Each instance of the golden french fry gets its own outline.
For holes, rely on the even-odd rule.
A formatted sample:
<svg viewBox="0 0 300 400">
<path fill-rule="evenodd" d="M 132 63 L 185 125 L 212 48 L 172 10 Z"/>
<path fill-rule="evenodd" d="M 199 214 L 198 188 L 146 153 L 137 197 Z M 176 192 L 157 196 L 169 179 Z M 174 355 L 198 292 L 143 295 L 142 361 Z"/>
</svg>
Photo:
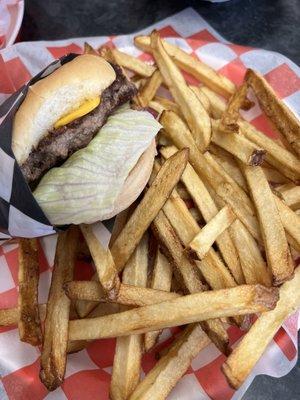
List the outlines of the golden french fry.
<svg viewBox="0 0 300 400">
<path fill-rule="evenodd" d="M 178 381 L 185 373 L 194 357 L 205 347 L 211 342 L 198 324 L 186 328 L 184 332 L 180 336 L 171 346 L 168 351 L 156 364 L 137 387 L 129 399 L 132 400 L 144 400 L 149 399 L 164 400 Z"/>
<path fill-rule="evenodd" d="M 237 216 L 248 228 L 251 233 L 258 239 L 260 239 L 260 230 L 251 201 L 238 185 L 231 179 L 229 180 L 224 170 L 221 175 L 220 169 L 216 170 L 216 165 L 212 166 L 210 160 L 198 150 L 189 131 L 184 123 L 176 114 L 171 111 L 164 111 L 160 118 L 160 122 L 165 129 L 165 131 L 168 136 L 178 148 L 189 148 L 189 160 L 199 176 L 211 185 L 218 195 L 223 198 L 226 203 L 231 206 Z"/>
<path fill-rule="evenodd" d="M 58 239 L 54 266 L 50 290 L 47 305 L 47 312 L 46 316 L 43 347 L 41 357 L 41 364 L 40 379 L 49 390 L 54 390 L 63 382 L 66 365 L 66 356 L 68 340 L 68 331 L 70 304 L 70 299 L 64 294 L 63 286 L 65 282 L 72 280 L 78 242 L 79 232 L 78 227 L 71 227 L 65 232 L 60 233 Z"/>
<path fill-rule="evenodd" d="M 236 218 L 235 214 L 233 213 L 228 205 L 226 205 L 208 222 L 194 238 L 189 244 L 189 247 L 196 252 L 200 259 L 203 259 L 218 237 L 233 223 Z"/>
<path fill-rule="evenodd" d="M 223 129 L 222 121 L 212 120 L 212 142 L 226 150 L 247 165 L 251 165 L 253 166 L 260 165 L 263 163 L 266 152 L 264 149 L 259 148 L 254 144 L 243 136 L 238 133 L 232 131 L 230 135 L 225 134 L 227 131 Z"/>
<path fill-rule="evenodd" d="M 251 108 L 252 104 L 248 101 L 247 96 L 248 87 L 245 81 L 235 92 L 229 100 L 225 111 L 221 118 L 220 125 L 223 132 L 238 132 L 239 128 L 237 124 L 237 120 L 238 120 L 240 116 L 239 112 L 240 108 L 247 109 Z"/>
<path fill-rule="evenodd" d="M 240 129 L 241 134 L 245 136 L 246 138 L 265 150 L 267 152 L 265 158 L 267 162 L 284 175 L 288 178 L 292 180 L 297 183 L 300 179 L 300 160 L 293 154 L 281 146 L 273 140 L 258 130 L 252 125 L 246 121 L 240 120 L 238 122 Z"/>
<path fill-rule="evenodd" d="M 215 144 L 211 143 L 209 149 L 212 156 L 219 164 L 221 164 L 224 169 L 229 176 L 246 192 L 248 191 L 247 183 L 234 157 L 228 152 Z"/>
<path fill-rule="evenodd" d="M 134 205 L 133 205 L 124 210 L 118 214 L 115 218 L 115 219 L 110 239 L 109 244 L 109 248 L 111 248 L 116 239 L 124 227 L 129 217 L 130 216 L 134 209 Z"/>
<path fill-rule="evenodd" d="M 82 224 L 80 227 L 83 235 L 87 243 L 93 259 L 94 263 L 96 267 L 98 278 L 102 286 L 106 293 L 109 298 L 115 298 L 119 289 L 120 283 L 117 271 L 115 267 L 113 258 L 109 249 L 105 249 L 99 241 L 94 233 L 91 225 Z"/>
<path fill-rule="evenodd" d="M 124 336 L 117 338 L 113 366 L 110 390 L 110 398 L 113 400 L 126 400 L 131 394 L 139 383 L 141 368 L 141 362 L 143 346 L 143 336 L 141 334 L 137 335 Z M 148 271 L 148 237 L 146 233 L 127 263 L 124 269 L 121 282 L 140 287 L 146 287 Z"/>
<path fill-rule="evenodd" d="M 293 210 L 296 210 L 300 208 L 300 186 L 297 186 L 292 183 L 287 183 L 289 184 L 286 184 L 276 188 L 276 191 L 280 192 L 281 196 L 286 204 Z"/>
<path fill-rule="evenodd" d="M 173 267 L 176 278 L 178 282 L 181 282 L 183 289 L 188 293 L 193 293 L 201 291 L 206 289 L 197 275 L 195 263 L 191 262 L 183 250 L 183 246 L 182 246 L 165 214 L 161 211 L 154 220 L 152 224 L 152 230 L 170 263 Z"/>
<path fill-rule="evenodd" d="M 42 337 L 41 324 L 38 305 L 39 264 L 38 253 L 38 243 L 37 239 L 25 239 L 21 238 L 19 242 L 19 270 L 18 274 L 19 282 L 19 293 L 18 298 L 19 318 L 18 325 L 20 340 L 31 344 L 35 346 L 42 344 Z"/>
<path fill-rule="evenodd" d="M 116 314 L 97 318 L 89 319 L 74 320 L 69 322 L 69 338 L 71 341 L 76 340 L 87 340 L 122 336 L 126 335 L 143 333 L 164 328 L 212 319 L 232 316 L 237 315 L 243 315 L 266 311 L 274 308 L 278 300 L 278 288 L 266 288 L 260 285 L 242 285 L 233 288 L 214 291 L 206 291 L 185 296 L 169 301 L 157 304 L 136 308 Z"/>
<path fill-rule="evenodd" d="M 89 54 L 96 55 L 100 56 L 99 55 L 98 51 L 93 48 L 89 43 L 85 42 L 84 43 L 84 54 Z"/>
<path fill-rule="evenodd" d="M 152 275 L 151 282 L 151 288 L 158 290 L 163 290 L 169 292 L 171 289 L 172 280 L 173 272 L 171 265 L 167 259 L 162 253 L 158 247 L 156 254 Z M 154 345 L 155 345 L 161 331 L 152 331 L 154 332 L 149 332 L 145 334 L 144 341 L 145 352 L 149 351 Z"/>
<path fill-rule="evenodd" d="M 264 260 L 255 240 L 243 224 L 239 220 L 233 221 L 232 227 L 231 234 L 233 238 L 235 245 L 238 250 L 239 255 L 246 283 L 249 284 L 253 284 L 258 283 L 268 287 L 271 286 L 271 274 Z"/>
<path fill-rule="evenodd" d="M 64 287 L 66 293 L 69 298 L 74 300 L 78 299 L 95 303 L 94 309 L 98 304 L 100 302 L 111 302 L 123 305 L 134 306 L 141 306 L 158 303 L 178 297 L 178 293 L 169 292 L 162 290 L 148 288 L 136 287 L 135 286 L 121 283 L 119 291 L 116 299 L 108 299 L 99 282 L 91 281 L 73 281 L 65 284 Z"/>
<path fill-rule="evenodd" d="M 294 312 L 296 312 L 300 306 L 300 268 L 297 268 L 293 279 L 283 284 L 279 290 L 279 300 L 276 307 L 271 311 L 262 314 L 255 322 L 248 332 L 241 340 L 223 365 L 222 369 L 231 386 L 238 389 L 245 380 L 265 350 L 267 346 L 287 317 Z"/>
<path fill-rule="evenodd" d="M 200 101 L 207 112 L 209 115 L 210 113 L 210 104 L 209 100 L 206 95 L 202 92 L 198 86 L 190 85 L 190 89 L 193 91 Z"/>
<path fill-rule="evenodd" d="M 119 65 L 134 72 L 139 75 L 147 78 L 149 77 L 153 74 L 156 69 L 156 67 L 152 65 L 148 64 L 141 60 L 137 58 L 123 52 L 115 48 L 111 50 L 115 60 L 117 63 Z"/>
<path fill-rule="evenodd" d="M 174 187 L 178 182 L 187 162 L 188 154 L 188 150 L 184 149 L 165 162 L 139 204 L 136 208 L 111 248 L 111 252 L 117 269 L 120 272 L 123 268 L 147 229 L 164 204 L 168 198 Z"/>
<path fill-rule="evenodd" d="M 212 90 L 208 87 L 204 86 L 202 86 L 198 88 L 208 99 L 210 103 L 210 114 L 212 118 L 216 119 L 220 119 L 223 115 L 226 110 L 226 103 L 223 98 L 222 98 L 218 95 Z"/>
<path fill-rule="evenodd" d="M 136 95 L 139 105 L 142 107 L 148 107 L 149 104 L 155 96 L 157 91 L 161 85 L 163 80 L 161 74 L 159 70 L 155 70 L 151 76 L 141 88 L 137 96 Z"/>
<path fill-rule="evenodd" d="M 285 105 L 283 101 L 278 98 L 273 89 L 268 83 L 263 76 L 254 70 L 248 69 L 245 78 L 246 81 L 253 90 L 259 102 L 261 108 L 274 124 L 282 136 L 286 139 L 293 149 L 296 154 L 300 157 L 300 140 L 299 136 L 300 126 L 300 122 L 293 112 Z"/>
<path fill-rule="evenodd" d="M 243 165 L 243 170 L 249 186 L 257 212 L 258 218 L 260 222 L 265 249 L 269 268 L 272 270 L 273 278 L 273 284 L 278 285 L 292 277 L 294 269 L 293 261 L 290 252 L 281 220 L 274 198 L 273 194 L 262 170 L 260 167 L 251 167 Z"/>
<path fill-rule="evenodd" d="M 209 116 L 199 99 L 186 83 L 184 78 L 178 68 L 174 63 L 164 48 L 158 33 L 154 30 L 151 35 L 151 48 L 155 59 L 162 76 L 176 102 L 180 107 L 198 147 L 203 151 L 208 147 L 211 135 L 211 124 Z"/>
<path fill-rule="evenodd" d="M 192 75 L 211 89 L 224 97 L 228 98 L 235 92 L 235 84 L 225 77 L 217 73 L 215 70 L 199 60 L 188 54 L 176 46 L 170 44 L 164 40 L 163 45 L 165 49 L 179 67 Z M 149 36 L 136 36 L 134 40 L 135 45 L 145 51 L 151 52 L 151 41 Z"/>
</svg>

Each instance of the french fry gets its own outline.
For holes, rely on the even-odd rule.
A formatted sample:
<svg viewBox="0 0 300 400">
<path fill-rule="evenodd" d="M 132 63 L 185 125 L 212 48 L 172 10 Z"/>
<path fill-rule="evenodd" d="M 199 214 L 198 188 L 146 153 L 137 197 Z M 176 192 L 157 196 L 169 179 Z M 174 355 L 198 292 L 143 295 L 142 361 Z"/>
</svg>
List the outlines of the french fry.
<svg viewBox="0 0 300 400">
<path fill-rule="evenodd" d="M 252 104 L 248 101 L 247 96 L 248 87 L 245 81 L 235 92 L 230 99 L 228 103 L 225 111 L 221 118 L 220 125 L 222 131 L 227 132 L 238 132 L 239 128 L 237 124 L 237 120 L 238 120 L 240 116 L 239 111 L 242 108 L 247 109 L 251 108 Z"/>
<path fill-rule="evenodd" d="M 178 297 L 178 293 L 169 292 L 162 290 L 148 288 L 134 287 L 136 286 L 121 283 L 117 297 L 114 299 L 108 299 L 99 282 L 91 281 L 71 281 L 73 282 L 68 282 L 63 286 L 68 297 L 75 300 L 77 299 L 94 302 L 97 306 L 99 302 L 111 302 L 123 305 L 132 306 L 141 306 L 158 303 Z"/>
<path fill-rule="evenodd" d="M 262 168 L 267 180 L 271 183 L 274 184 L 280 184 L 289 183 L 291 182 L 287 177 L 282 174 L 277 170 L 268 165 L 267 166 L 265 162 L 262 167 Z"/>
<path fill-rule="evenodd" d="M 190 163 L 188 163 L 184 172 L 181 178 L 182 181 L 191 195 L 196 205 L 203 216 L 205 221 L 208 222 L 218 213 L 218 209 L 215 203 L 203 182 L 192 167 Z M 231 237 L 230 236 L 229 232 L 225 231 L 217 238 L 217 244 L 228 267 L 237 283 L 241 284 L 245 282 L 239 258 Z M 171 156 L 177 149 L 173 146 L 171 147 L 160 148 L 160 152 L 167 158 Z M 225 274 L 226 278 L 229 274 Z M 230 285 L 232 287 L 232 281 Z"/>
<path fill-rule="evenodd" d="M 155 96 L 154 101 L 155 101 L 160 104 L 163 108 L 163 109 L 175 111 L 178 115 L 182 116 L 180 108 L 176 103 L 171 100 L 168 99 L 160 96 Z"/>
<path fill-rule="evenodd" d="M 119 213 L 115 218 L 115 219 L 110 239 L 109 244 L 109 248 L 111 248 L 116 239 L 124 227 L 129 217 L 133 211 L 134 207 L 135 206 L 131 206 Z"/>
<path fill-rule="evenodd" d="M 198 147 L 203 151 L 208 147 L 211 135 L 211 124 L 209 116 L 199 99 L 186 83 L 179 69 L 174 63 L 164 48 L 158 33 L 154 30 L 151 35 L 151 47 L 153 54 L 162 76 L 176 102 L 180 107 Z"/>
<path fill-rule="evenodd" d="M 107 61 L 111 63 L 117 63 L 117 62 L 112 51 L 112 49 L 106 46 L 103 46 L 98 49 L 99 55 L 105 59 Z"/>
<path fill-rule="evenodd" d="M 93 232 L 92 226 L 83 224 L 80 227 L 83 235 L 87 243 L 93 259 L 94 263 L 96 267 L 98 278 L 108 297 L 115 298 L 119 289 L 120 283 L 117 271 L 115 267 L 113 258 L 109 249 L 105 249 L 99 241 Z"/>
<path fill-rule="evenodd" d="M 265 158 L 268 163 L 288 178 L 292 180 L 296 183 L 300 180 L 300 162 L 298 158 L 293 154 L 281 146 L 273 140 L 258 130 L 252 125 L 246 121 L 240 120 L 238 122 L 240 129 L 241 134 L 245 136 L 246 138 L 265 150 L 266 154 Z"/>
<path fill-rule="evenodd" d="M 262 170 L 260 167 L 251 167 L 243 165 L 243 170 L 249 186 L 257 212 L 260 223 L 267 259 L 269 268 L 272 270 L 273 278 L 273 284 L 278 285 L 292 277 L 294 269 L 293 263 L 283 227 L 278 210 L 275 203 L 273 194 Z"/>
<path fill-rule="evenodd" d="M 224 169 L 229 176 L 246 192 L 248 191 L 247 183 L 234 157 L 228 152 L 215 144 L 211 143 L 209 149 L 212 156 L 219 164 L 221 164 Z"/>
<path fill-rule="evenodd" d="M 230 80 L 216 72 L 215 70 L 204 63 L 188 54 L 176 46 L 172 45 L 165 41 L 162 42 L 165 49 L 179 67 L 192 75 L 215 92 L 227 98 L 228 98 L 235 92 L 235 85 Z M 151 41 L 149 36 L 136 36 L 134 40 L 135 45 L 145 51 L 151 52 Z"/>
<path fill-rule="evenodd" d="M 198 86 L 190 85 L 190 89 L 193 91 L 200 101 L 207 112 L 209 115 L 210 113 L 210 103 L 206 95 L 202 92 Z"/>
<path fill-rule="evenodd" d="M 111 50 L 115 60 L 117 64 L 125 68 L 130 70 L 143 77 L 149 78 L 155 72 L 156 68 L 155 66 L 148 64 L 141 60 L 137 58 L 123 52 L 115 48 Z"/>
<path fill-rule="evenodd" d="M 251 166 L 261 165 L 264 159 L 266 152 L 264 149 L 259 148 L 254 144 L 250 141 L 241 135 L 232 131 L 230 135 L 227 135 L 226 132 L 229 133 L 222 127 L 222 121 L 212 120 L 212 142 L 226 150 L 247 165 L 253 165 Z"/>
<path fill-rule="evenodd" d="M 258 283 L 268 287 L 272 286 L 271 285 L 271 274 L 264 260 L 255 240 L 243 224 L 239 220 L 233 221 L 232 227 L 231 234 L 233 238 L 235 245 L 238 250 L 239 256 L 241 263 L 245 280 L 247 284 L 253 284 Z"/>
<path fill-rule="evenodd" d="M 230 385 L 236 389 L 240 387 L 264 352 L 267 346 L 287 317 L 294 312 L 300 307 L 300 268 L 297 268 L 293 279 L 283 284 L 279 290 L 279 300 L 276 307 L 271 311 L 264 313 L 258 318 L 250 329 L 248 333 L 244 336 L 223 365 L 222 369 Z"/>
<path fill-rule="evenodd" d="M 125 226 L 112 246 L 111 251 L 117 270 L 120 272 L 124 267 L 145 232 L 168 198 L 174 187 L 178 182 L 187 162 L 188 154 L 188 150 L 184 149 L 168 160 L 163 165 L 149 188 L 143 198 L 130 217 Z"/>
<path fill-rule="evenodd" d="M 126 400 L 131 394 L 139 382 L 140 378 L 142 352 L 143 348 L 143 335 L 135 335 L 125 336 L 117 338 L 113 366 L 110 390 L 110 398 L 113 400 Z M 122 282 L 140 287 L 146 287 L 148 270 L 148 236 L 145 234 L 135 251 L 125 266 L 122 277 Z"/>
<path fill-rule="evenodd" d="M 296 210 L 300 208 L 300 186 L 297 186 L 291 183 L 276 188 L 276 191 L 280 192 L 281 195 L 284 201 L 292 210 Z"/>
<path fill-rule="evenodd" d="M 226 203 L 231 206 L 236 215 L 247 227 L 253 236 L 260 240 L 260 231 L 259 227 L 252 204 L 246 194 L 241 189 L 232 179 L 230 180 L 218 171 L 215 166 L 213 167 L 209 161 L 197 148 L 189 131 L 181 119 L 176 114 L 171 111 L 164 111 L 160 118 L 160 122 L 165 129 L 165 131 L 168 136 L 178 148 L 189 148 L 189 160 L 198 175 L 211 185 L 218 195 L 223 198 Z"/>
<path fill-rule="evenodd" d="M 88 340 L 113 337 L 117 337 L 126 335 L 143 333 L 168 327 L 176 326 L 218 318 L 262 312 L 275 308 L 278 298 L 278 288 L 266 288 L 260 285 L 242 285 L 233 288 L 214 291 L 206 291 L 185 296 L 158 304 L 141 307 L 115 314 L 98 318 L 74 320 L 69 322 L 69 338 L 71 341 L 78 340 Z"/>
<path fill-rule="evenodd" d="M 264 77 L 254 70 L 248 69 L 245 78 L 246 81 L 253 90 L 259 102 L 261 108 L 274 124 L 283 138 L 285 138 L 291 146 L 296 154 L 300 157 L 300 140 L 299 136 L 300 126 L 300 122 L 291 110 L 285 105 L 283 101 L 278 98 L 273 89 L 264 78 Z"/>
<path fill-rule="evenodd" d="M 90 54 L 99 56 L 99 55 L 98 51 L 93 48 L 89 43 L 85 42 L 84 43 L 84 54 Z"/>
<path fill-rule="evenodd" d="M 149 107 L 160 115 L 165 109 L 166 111 L 166 108 L 158 102 L 154 100 L 151 100 L 149 103 L 148 107 Z"/>
<path fill-rule="evenodd" d="M 70 299 L 64 294 L 63 286 L 65 282 L 72 280 L 79 234 L 78 227 L 70 227 L 66 232 L 60 233 L 58 239 L 54 266 L 50 290 L 48 298 L 43 347 L 41 357 L 41 365 L 40 378 L 48 390 L 54 390 L 63 382 L 66 365 L 66 356 L 68 340 L 68 331 L 70 304 Z"/>
<path fill-rule="evenodd" d="M 136 96 L 139 104 L 142 107 L 148 107 L 148 106 L 151 101 L 155 96 L 157 91 L 161 85 L 163 80 L 161 74 L 159 70 L 155 70 L 151 76 L 142 87 L 139 91 L 138 95 Z"/>
<path fill-rule="evenodd" d="M 300 216 L 293 211 L 282 201 L 274 194 L 274 199 L 279 212 L 281 221 L 286 232 L 290 242 L 293 247 L 297 250 L 300 248 Z M 292 241 L 289 239 L 292 238 Z"/>
<path fill-rule="evenodd" d="M 227 205 L 221 209 L 201 230 L 189 244 L 189 247 L 195 251 L 200 259 L 203 259 L 216 240 L 218 236 L 222 233 L 233 223 L 236 218 L 235 214 L 231 210 Z"/>
<path fill-rule="evenodd" d="M 199 89 L 208 99 L 210 103 L 210 114 L 214 119 L 218 119 L 222 118 L 223 115 L 226 110 L 226 102 L 212 90 L 208 87 L 204 86 L 200 86 Z"/>
<path fill-rule="evenodd" d="M 198 277 L 195 264 L 191 262 L 187 256 L 183 251 L 183 246 L 182 246 L 165 214 L 161 211 L 154 220 L 151 227 L 153 232 L 162 248 L 163 252 L 173 267 L 174 273 L 178 282 L 181 282 L 183 289 L 188 293 L 195 293 L 206 289 Z"/>
<path fill-rule="evenodd" d="M 198 324 L 186 328 L 184 332 L 180 336 L 171 346 L 168 351 L 156 364 L 150 372 L 146 376 L 143 381 L 139 384 L 129 399 L 132 400 L 141 400 L 152 399 L 161 400 L 165 399 L 181 377 L 184 375 L 194 357 L 205 347 L 211 342 Z"/>
<path fill-rule="evenodd" d="M 13 307 L 15 308 L 0 309 L 0 327 L 5 326 L 17 325 L 19 321 L 20 317 L 20 312 L 19 307 Z M 46 304 L 43 304 L 38 306 L 39 310 L 40 320 L 44 321 L 46 313 Z"/>
<path fill-rule="evenodd" d="M 173 273 L 172 267 L 166 258 L 162 253 L 158 247 L 156 255 L 154 266 L 152 274 L 151 284 L 151 288 L 155 289 L 162 290 L 169 292 L 171 290 L 171 286 Z M 152 331 L 154 332 L 149 332 L 145 334 L 144 341 L 144 345 L 146 353 L 155 345 L 161 331 Z"/>
<path fill-rule="evenodd" d="M 18 271 L 19 287 L 18 303 L 19 311 L 19 318 L 18 325 L 20 340 L 31 344 L 35 346 L 42 344 L 42 337 L 41 324 L 38 305 L 39 264 L 38 253 L 38 243 L 37 239 L 20 239 L 19 244 L 19 273 Z"/>
</svg>

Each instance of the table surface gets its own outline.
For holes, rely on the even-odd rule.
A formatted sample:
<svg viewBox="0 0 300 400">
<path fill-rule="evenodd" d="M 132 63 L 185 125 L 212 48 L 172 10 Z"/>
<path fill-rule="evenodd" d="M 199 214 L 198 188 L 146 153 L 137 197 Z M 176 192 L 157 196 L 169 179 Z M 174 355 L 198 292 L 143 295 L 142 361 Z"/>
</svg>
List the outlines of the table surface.
<svg viewBox="0 0 300 400">
<path fill-rule="evenodd" d="M 300 31 L 299 27 L 300 13 L 300 0 L 232 0 L 228 2 L 212 4 L 204 1 L 172 0 L 71 0 L 53 0 L 49 1 L 31 0 L 25 0 L 25 16 L 20 36 L 20 40 L 50 40 L 74 37 L 132 33 L 190 6 L 194 7 L 216 30 L 228 40 L 237 44 L 246 45 L 268 49 L 282 53 L 300 65 Z M 299 359 L 297 365 L 287 376 L 278 379 L 265 376 L 256 377 L 254 381 L 243 398 L 245 400 L 261 400 L 284 399 L 295 400 L 300 398 L 300 364 Z"/>
</svg>

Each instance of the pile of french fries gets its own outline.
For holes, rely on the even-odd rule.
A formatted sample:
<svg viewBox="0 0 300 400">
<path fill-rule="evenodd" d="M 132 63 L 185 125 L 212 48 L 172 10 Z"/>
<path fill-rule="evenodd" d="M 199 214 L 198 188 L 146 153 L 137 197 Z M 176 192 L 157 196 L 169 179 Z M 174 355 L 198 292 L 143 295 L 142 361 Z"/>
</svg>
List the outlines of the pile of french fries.
<svg viewBox="0 0 300 400">
<path fill-rule="evenodd" d="M 63 383 L 68 353 L 81 350 L 94 339 L 117 337 L 110 391 L 111 400 L 142 399 L 165 399 L 188 368 L 192 360 L 204 347 L 213 342 L 227 357 L 222 370 L 231 386 L 237 390 L 243 383 L 286 318 L 300 307 L 300 267 L 295 269 L 293 258 L 300 249 L 300 125 L 298 120 L 277 96 L 262 76 L 252 70 L 247 71 L 243 84 L 237 88 L 232 82 L 189 54 L 161 39 L 155 30 L 151 35 L 135 37 L 135 46 L 153 55 L 155 63 L 148 64 L 116 49 L 102 48 L 97 51 L 86 43 L 85 52 L 101 55 L 111 62 L 118 63 L 137 86 L 139 92 L 134 99 L 134 107 L 151 109 L 162 125 L 157 141 L 157 155 L 149 182 L 142 195 L 132 206 L 117 216 L 108 248 L 102 247 L 91 225 L 71 226 L 67 231 L 59 233 L 50 292 L 47 304 L 38 304 L 38 247 L 36 239 L 20 239 L 19 303 L 17 308 L 0 310 L 0 326 L 18 324 L 21 341 L 42 346 L 40 379 L 50 391 Z M 141 380 L 141 361 L 143 354 L 154 347 L 163 328 L 184 326 L 170 347 L 162 353 L 154 368 Z M 273 141 L 241 117 L 240 110 L 249 110 L 254 104 L 247 97 L 249 90 L 253 91 L 262 109 L 280 135 L 280 139 Z M 78 256 L 93 260 L 96 272 L 91 281 L 73 281 L 73 269 Z M 233 351 L 230 347 L 227 331 L 228 324 L 234 324 L 247 331 Z M 189 86 L 182 74 L 182 70 L 200 81 L 199 86 Z M 249 323 L 253 314 L 258 314 L 252 327 Z M 164 97 L 158 94 L 162 86 Z"/>
</svg>

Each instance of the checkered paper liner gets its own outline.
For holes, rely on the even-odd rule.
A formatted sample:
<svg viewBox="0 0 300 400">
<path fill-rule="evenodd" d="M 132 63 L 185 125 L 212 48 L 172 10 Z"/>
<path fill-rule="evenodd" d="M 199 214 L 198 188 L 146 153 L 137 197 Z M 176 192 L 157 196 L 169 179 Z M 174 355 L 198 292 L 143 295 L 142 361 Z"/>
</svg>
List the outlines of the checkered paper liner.
<svg viewBox="0 0 300 400">
<path fill-rule="evenodd" d="M 108 395 L 115 343 L 113 339 L 94 341 L 83 351 L 68 356 L 68 363 L 64 385 L 49 394 L 38 379 L 40 350 L 31 346 L 20 342 L 17 329 L 13 327 L 0 329 L 0 399 L 21 400 L 29 398 L 33 400 L 49 399 L 53 400 L 98 399 L 108 399 Z M 138 33 L 149 33 L 154 27 L 159 30 L 161 35 L 207 63 L 232 80 L 237 84 L 241 83 L 247 67 L 254 68 L 263 74 L 279 95 L 294 112 L 300 114 L 300 69 L 284 56 L 272 52 L 235 45 L 227 42 L 216 32 L 191 8 L 166 19 Z M 169 399 L 193 400 L 212 399 L 219 400 L 240 399 L 256 375 L 263 374 L 279 377 L 288 373 L 296 363 L 297 354 L 298 313 L 294 313 L 282 326 L 247 380 L 239 390 L 235 391 L 230 388 L 221 372 L 220 368 L 225 358 L 212 344 L 205 348 L 193 361 L 186 374 L 169 395 Z M 82 52 L 84 41 L 88 41 L 92 46 L 97 47 L 104 44 L 116 47 L 144 60 L 150 60 L 149 55 L 143 53 L 133 46 L 133 34 L 124 36 L 83 38 L 51 42 L 19 43 L 0 52 L 0 102 L 2 102 L 53 60 L 71 52 Z M 0 308 L 16 306 L 18 289 L 18 249 L 16 244 L 7 243 L 0 247 Z M 56 234 L 40 238 L 40 273 L 39 302 L 44 303 L 47 299 L 55 250 Z M 142 375 L 146 374 L 154 365 L 156 352 L 167 345 L 178 332 L 178 328 L 164 330 L 159 343 L 152 352 L 144 355 L 142 363 Z M 274 138 L 275 134 L 257 105 L 252 110 L 244 115 L 257 127 Z M 92 269 L 90 265 L 79 262 L 76 267 L 75 279 L 89 279 L 92 274 Z M 235 344 L 243 334 L 238 328 L 231 326 L 229 330 L 231 345 Z M 3 187 L 3 163 L 0 167 L 0 187 Z M 193 77 L 186 77 L 193 83 Z"/>
</svg>

